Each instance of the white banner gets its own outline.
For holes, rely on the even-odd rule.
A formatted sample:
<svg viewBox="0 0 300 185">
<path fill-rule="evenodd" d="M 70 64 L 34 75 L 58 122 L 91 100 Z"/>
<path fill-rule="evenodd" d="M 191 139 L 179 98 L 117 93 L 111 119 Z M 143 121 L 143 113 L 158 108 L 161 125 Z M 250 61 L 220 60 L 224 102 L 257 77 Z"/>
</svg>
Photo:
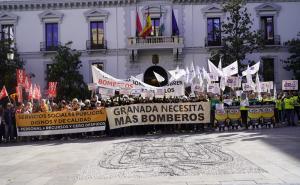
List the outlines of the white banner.
<svg viewBox="0 0 300 185">
<path fill-rule="evenodd" d="M 213 81 L 219 81 L 219 77 L 218 79 L 219 76 L 217 74 L 213 73 L 209 73 L 210 80 Z"/>
<path fill-rule="evenodd" d="M 164 90 L 164 94 L 166 98 L 173 97 L 177 97 L 185 95 L 185 91 L 184 84 L 182 81 L 174 81 L 168 84 L 161 88 L 165 89 Z"/>
<path fill-rule="evenodd" d="M 226 80 L 225 85 L 232 88 L 239 87 L 239 77 L 230 76 L 226 78 Z"/>
<path fill-rule="evenodd" d="M 99 93 L 103 99 L 104 98 L 111 97 L 115 95 L 115 89 L 111 89 L 100 87 L 99 89 Z"/>
<path fill-rule="evenodd" d="M 210 93 L 216 94 L 220 94 L 220 90 L 219 83 L 211 83 L 213 84 L 208 84 L 207 87 L 207 92 Z"/>
<path fill-rule="evenodd" d="M 191 102 L 189 103 L 162 103 L 140 104 L 135 104 L 123 106 L 112 107 L 106 108 L 107 116 L 109 121 L 110 129 L 114 129 L 119 128 L 131 126 L 142 125 L 168 124 L 185 124 L 206 123 L 210 122 L 210 102 Z"/>
<path fill-rule="evenodd" d="M 282 80 L 282 90 L 298 90 L 298 80 Z"/>
<path fill-rule="evenodd" d="M 252 91 L 255 89 L 252 87 L 253 86 L 247 83 L 242 83 L 242 87 L 243 91 Z"/>
<path fill-rule="evenodd" d="M 195 93 L 196 92 L 204 92 L 205 91 L 204 86 L 198 85 L 200 84 L 192 84 L 191 89 L 191 91 Z"/>
<path fill-rule="evenodd" d="M 265 82 L 260 82 L 261 90 L 261 92 L 270 92 L 271 89 L 273 89 L 273 81 L 269 81 Z"/>
<path fill-rule="evenodd" d="M 132 82 L 128 82 L 118 79 L 115 78 L 97 68 L 98 67 L 92 66 L 93 83 L 97 83 L 98 86 L 113 89 L 123 89 L 121 88 L 127 89 L 131 89 L 135 88 L 135 86 Z"/>
</svg>

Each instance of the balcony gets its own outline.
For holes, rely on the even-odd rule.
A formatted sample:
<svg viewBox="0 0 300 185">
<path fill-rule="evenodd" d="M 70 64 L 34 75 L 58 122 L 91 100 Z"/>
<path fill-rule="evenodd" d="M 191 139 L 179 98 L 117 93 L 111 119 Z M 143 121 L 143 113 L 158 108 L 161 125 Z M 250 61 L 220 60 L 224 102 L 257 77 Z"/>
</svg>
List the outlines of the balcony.
<svg viewBox="0 0 300 185">
<path fill-rule="evenodd" d="M 281 42 L 280 35 L 274 35 L 274 39 L 264 40 L 264 44 L 267 46 L 280 46 L 281 44 Z"/>
<path fill-rule="evenodd" d="M 89 40 L 87 40 L 86 43 L 86 50 L 106 50 L 107 48 L 107 41 L 105 40 L 102 42 L 94 43 L 93 41 Z"/>
<path fill-rule="evenodd" d="M 140 37 L 129 37 L 128 40 L 128 49 L 135 50 L 155 49 L 174 49 L 183 48 L 184 46 L 183 42 L 183 38 L 178 36 L 156 36 L 154 37 L 148 37 L 144 38 Z"/>
<path fill-rule="evenodd" d="M 40 42 L 40 51 L 43 52 L 48 52 L 55 51 L 57 50 L 60 45 L 61 47 L 61 43 L 59 42 L 47 43 L 46 45 L 46 42 Z"/>
</svg>

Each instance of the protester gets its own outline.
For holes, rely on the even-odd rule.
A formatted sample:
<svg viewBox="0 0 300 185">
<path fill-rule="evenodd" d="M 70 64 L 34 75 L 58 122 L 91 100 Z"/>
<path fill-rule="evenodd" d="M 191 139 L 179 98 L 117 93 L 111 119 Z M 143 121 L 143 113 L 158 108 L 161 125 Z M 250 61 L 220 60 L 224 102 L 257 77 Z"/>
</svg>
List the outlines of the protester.
<svg viewBox="0 0 300 185">
<path fill-rule="evenodd" d="M 6 141 L 12 141 L 16 140 L 15 129 L 16 129 L 15 116 L 15 111 L 13 105 L 11 103 L 7 103 L 6 110 L 5 108 L 4 113 L 5 131 L 5 137 Z"/>
</svg>

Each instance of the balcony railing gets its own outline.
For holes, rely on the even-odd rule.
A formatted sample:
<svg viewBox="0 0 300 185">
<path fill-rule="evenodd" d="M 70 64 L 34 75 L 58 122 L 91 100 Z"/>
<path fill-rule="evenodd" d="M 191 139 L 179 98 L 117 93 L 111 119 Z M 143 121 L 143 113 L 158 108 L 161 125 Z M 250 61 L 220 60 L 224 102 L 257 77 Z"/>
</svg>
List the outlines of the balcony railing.
<svg viewBox="0 0 300 185">
<path fill-rule="evenodd" d="M 40 51 L 56 51 L 61 44 L 60 42 L 55 42 L 51 43 L 41 42 L 40 45 Z"/>
<path fill-rule="evenodd" d="M 148 37 L 144 38 L 140 37 L 129 37 L 128 40 L 128 47 L 131 49 L 148 49 L 155 48 L 153 49 L 166 48 L 181 48 L 184 46 L 183 43 L 183 38 L 179 36 L 155 36 L 153 37 Z"/>
<path fill-rule="evenodd" d="M 208 41 L 207 37 L 205 37 L 205 47 L 221 47 L 222 46 L 222 42 L 221 39 L 219 39 L 212 41 Z"/>
<path fill-rule="evenodd" d="M 264 41 L 265 45 L 270 46 L 277 46 L 281 45 L 281 42 L 280 35 L 274 35 L 274 39 L 266 40 Z"/>
<path fill-rule="evenodd" d="M 105 40 L 102 42 L 98 41 L 100 42 L 96 43 L 90 40 L 87 40 L 86 43 L 86 49 L 89 50 L 101 50 L 105 49 L 106 51 L 107 47 L 107 41 Z"/>
</svg>

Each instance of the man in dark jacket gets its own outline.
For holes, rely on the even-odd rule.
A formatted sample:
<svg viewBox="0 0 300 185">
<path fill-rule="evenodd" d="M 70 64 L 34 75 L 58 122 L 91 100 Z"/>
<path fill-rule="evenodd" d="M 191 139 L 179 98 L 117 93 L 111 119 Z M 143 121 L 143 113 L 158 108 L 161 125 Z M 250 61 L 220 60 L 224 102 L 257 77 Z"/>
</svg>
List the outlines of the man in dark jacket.
<svg viewBox="0 0 300 185">
<path fill-rule="evenodd" d="M 16 125 L 15 120 L 15 112 L 12 104 L 10 103 L 8 103 L 5 110 L 4 111 L 4 115 L 5 129 L 5 133 L 6 141 L 10 141 L 15 140 L 16 135 L 15 134 Z"/>
</svg>

